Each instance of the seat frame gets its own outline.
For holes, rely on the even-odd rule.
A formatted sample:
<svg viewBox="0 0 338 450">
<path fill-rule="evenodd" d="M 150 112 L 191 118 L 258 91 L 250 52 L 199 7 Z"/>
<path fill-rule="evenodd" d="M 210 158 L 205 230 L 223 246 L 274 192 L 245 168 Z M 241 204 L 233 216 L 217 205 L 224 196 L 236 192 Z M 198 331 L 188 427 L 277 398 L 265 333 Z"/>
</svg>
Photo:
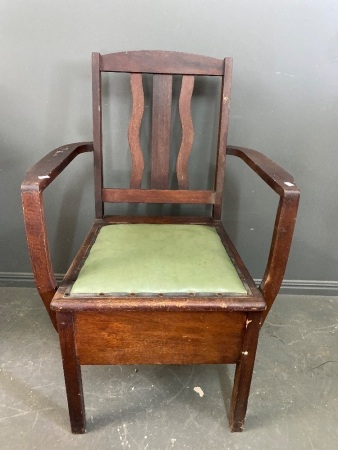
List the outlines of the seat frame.
<svg viewBox="0 0 338 450">
<path fill-rule="evenodd" d="M 52 321 L 59 334 L 72 433 L 85 432 L 85 412 L 81 373 L 81 366 L 91 364 L 199 364 L 203 363 L 236 364 L 236 369 L 229 416 L 230 429 L 237 432 L 243 429 L 255 358 L 259 331 L 278 293 L 284 274 L 291 244 L 299 200 L 299 191 L 290 175 L 258 151 L 226 145 L 231 81 L 231 59 L 220 60 L 172 52 L 130 52 L 105 55 L 93 54 L 93 96 L 94 142 L 78 143 L 62 146 L 51 152 L 30 169 L 22 185 L 22 197 L 26 230 L 32 266 L 37 288 Z M 101 226 L 118 223 L 193 224 L 210 226 L 216 229 L 247 290 L 247 295 L 198 293 L 194 294 L 119 294 L 71 295 L 71 289 Z M 190 97 L 192 75 L 222 76 L 222 93 L 215 187 L 214 191 L 188 191 L 186 162 L 191 149 L 190 136 L 189 114 L 183 112 L 186 104 L 183 97 L 182 118 L 183 138 L 177 171 L 179 180 L 179 190 L 167 190 L 168 173 L 163 162 L 162 148 L 168 148 L 168 139 L 165 133 L 154 132 L 152 137 L 153 149 L 151 189 L 140 189 L 143 169 L 139 151 L 139 142 L 135 137 L 139 132 L 141 104 L 139 72 L 156 74 L 155 94 L 162 98 L 171 86 L 170 75 L 179 73 L 186 77 L 182 85 L 186 84 L 183 96 Z M 221 223 L 221 212 L 226 154 L 240 158 L 280 196 L 266 270 L 258 289 Z M 44 216 L 43 192 L 76 156 L 87 152 L 94 152 L 96 207 L 96 220 L 60 286 L 56 282 L 50 255 Z M 131 189 L 108 189 L 103 187 L 102 166 L 102 121 L 100 75 L 102 71 L 132 72 L 133 110 L 129 138 L 133 161 Z M 212 217 L 182 217 L 166 216 L 148 217 L 104 215 L 103 204 L 108 201 L 117 202 L 180 203 L 213 204 Z M 168 121 L 161 101 L 154 104 L 155 116 Z"/>
</svg>

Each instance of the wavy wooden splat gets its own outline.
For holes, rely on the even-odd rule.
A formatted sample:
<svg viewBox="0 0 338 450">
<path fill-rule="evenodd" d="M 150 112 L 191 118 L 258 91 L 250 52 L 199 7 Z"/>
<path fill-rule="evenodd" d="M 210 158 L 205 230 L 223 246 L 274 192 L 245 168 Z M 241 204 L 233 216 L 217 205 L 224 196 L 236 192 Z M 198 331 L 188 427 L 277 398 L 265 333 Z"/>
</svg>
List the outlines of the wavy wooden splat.
<svg viewBox="0 0 338 450">
<path fill-rule="evenodd" d="M 132 167 L 130 183 L 130 189 L 140 189 L 144 170 L 144 160 L 140 142 L 140 128 L 144 110 L 144 97 L 142 81 L 142 74 L 138 73 L 134 73 L 130 74 L 132 97 L 132 112 L 128 130 L 128 140 L 130 148 L 132 161 Z"/>
<path fill-rule="evenodd" d="M 186 75 L 182 77 L 182 84 L 179 102 L 179 110 L 182 128 L 182 140 L 177 160 L 176 169 L 179 189 L 189 189 L 188 170 L 188 162 L 193 143 L 194 136 L 194 132 L 191 114 L 191 99 L 194 86 L 194 76 Z"/>
</svg>

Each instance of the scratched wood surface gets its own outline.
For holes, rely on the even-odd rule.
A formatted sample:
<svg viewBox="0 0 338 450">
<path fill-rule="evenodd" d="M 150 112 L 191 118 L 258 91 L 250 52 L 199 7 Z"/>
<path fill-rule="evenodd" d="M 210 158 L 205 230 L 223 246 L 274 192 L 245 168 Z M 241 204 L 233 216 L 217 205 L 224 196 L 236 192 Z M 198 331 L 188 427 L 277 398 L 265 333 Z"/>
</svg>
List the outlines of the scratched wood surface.
<svg viewBox="0 0 338 450">
<path fill-rule="evenodd" d="M 145 160 L 140 141 L 140 132 L 145 102 L 142 84 L 142 74 L 153 74 L 152 93 L 151 152 L 150 165 L 150 190 L 165 190 L 169 189 L 170 169 L 172 97 L 173 75 L 182 75 L 182 82 L 179 100 L 179 112 L 182 129 L 182 140 L 175 165 L 179 190 L 189 190 L 188 165 L 194 138 L 194 127 L 192 122 L 191 105 L 195 75 L 218 77 L 223 78 L 223 88 L 220 115 L 220 136 L 218 145 L 214 211 L 219 219 L 221 212 L 221 200 L 223 189 L 222 175 L 224 175 L 226 139 L 227 135 L 229 102 L 223 100 L 230 98 L 231 76 L 231 58 L 220 59 L 174 52 L 152 51 L 140 51 L 101 55 L 97 53 L 93 54 L 93 102 L 94 150 L 96 218 L 104 217 L 104 202 L 146 202 L 147 196 L 137 195 L 132 199 L 132 192 L 126 197 L 119 192 L 115 195 L 105 187 L 103 178 L 102 139 L 101 72 L 129 72 L 131 77 L 132 110 L 128 133 L 128 137 L 132 162 L 130 184 L 130 189 L 140 189 L 145 169 Z M 190 197 L 179 195 L 173 203 L 191 203 Z M 157 199 L 156 203 L 169 202 L 164 196 L 163 200 Z"/>
<path fill-rule="evenodd" d="M 142 178 L 144 169 L 144 160 L 140 140 L 140 131 L 141 123 L 144 111 L 144 95 L 142 81 L 142 75 L 140 74 L 134 73 L 130 76 L 132 96 L 132 113 L 128 130 L 128 138 L 132 160 L 132 166 L 130 184 L 130 189 L 141 189 Z"/>
<path fill-rule="evenodd" d="M 189 158 L 193 143 L 194 137 L 194 131 L 191 113 L 191 101 L 194 85 L 194 77 L 186 75 L 182 77 L 182 84 L 179 102 L 179 110 L 182 128 L 182 141 L 177 160 L 176 168 L 178 184 L 179 189 L 189 189 L 188 170 L 188 166 Z"/>
<path fill-rule="evenodd" d="M 151 155 L 151 189 L 168 189 L 169 185 L 169 172 L 170 150 L 171 113 L 172 99 L 172 75 L 153 75 L 153 97 L 152 120 L 152 132 Z"/>
<path fill-rule="evenodd" d="M 80 364 L 203 363 L 237 363 L 229 420 L 232 431 L 242 431 L 244 423 L 259 330 L 277 295 L 285 270 L 291 244 L 299 200 L 299 191 L 291 175 L 257 151 L 239 147 L 227 147 L 232 62 L 231 58 L 219 59 L 174 52 L 143 51 L 115 53 L 106 55 L 93 54 L 93 114 L 94 142 L 71 144 L 54 150 L 29 170 L 21 188 L 27 237 L 34 275 L 39 293 L 54 325 L 58 325 L 72 431 L 81 434 L 85 429 L 85 417 Z M 97 295 L 81 298 L 70 295 L 71 289 L 100 228 L 109 223 L 198 223 L 215 227 L 247 290 L 247 295 L 236 296 L 232 294 L 219 296 L 200 295 L 175 297 L 158 295 L 130 296 Z M 221 223 L 226 154 L 240 158 L 280 196 L 266 269 L 262 282 L 258 289 Z M 47 237 L 43 201 L 43 192 L 74 158 L 83 152 L 94 152 L 95 204 L 96 220 L 60 286 L 57 288 Z M 102 130 L 101 73 L 105 71 L 127 72 L 131 74 L 132 111 L 128 134 L 132 160 L 131 189 L 109 189 L 104 186 L 102 171 Z M 222 82 L 215 182 L 213 190 L 189 190 L 188 166 L 194 132 L 191 117 L 191 96 L 196 75 L 221 77 Z M 104 202 L 209 204 L 214 206 L 210 217 L 158 217 L 104 216 Z M 139 137 L 144 107 L 141 73 L 154 74 L 154 86 L 151 189 L 141 189 L 144 161 Z M 172 81 L 172 75 L 183 74 L 179 108 L 182 130 L 182 141 L 176 168 L 179 180 L 177 190 L 168 190 Z"/>
<path fill-rule="evenodd" d="M 238 361 L 242 346 L 242 342 L 245 325 L 246 313 L 234 312 L 230 313 L 222 312 L 181 312 L 155 311 L 146 313 L 129 311 L 125 312 L 116 312 L 112 315 L 98 312 L 80 312 L 75 315 L 76 339 L 76 348 L 79 364 L 175 364 L 234 363 Z"/>
</svg>

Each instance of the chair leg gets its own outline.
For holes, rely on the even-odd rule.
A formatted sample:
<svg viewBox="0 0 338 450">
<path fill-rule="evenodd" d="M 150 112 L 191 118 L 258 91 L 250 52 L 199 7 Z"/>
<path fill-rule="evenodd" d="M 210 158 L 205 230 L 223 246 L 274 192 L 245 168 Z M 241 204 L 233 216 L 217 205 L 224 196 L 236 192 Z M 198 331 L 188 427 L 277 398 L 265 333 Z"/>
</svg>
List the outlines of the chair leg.
<svg viewBox="0 0 338 450">
<path fill-rule="evenodd" d="M 260 324 L 261 314 L 254 313 L 250 313 L 247 315 L 245 336 L 243 342 L 241 358 L 236 364 L 236 368 L 229 415 L 229 420 L 230 430 L 233 432 L 239 432 L 243 430 L 249 395 L 256 353 Z"/>
<path fill-rule="evenodd" d="M 57 312 L 57 319 L 62 356 L 63 366 L 67 397 L 70 420 L 72 433 L 79 434 L 85 433 L 85 429 L 86 423 L 84 399 L 82 385 L 81 366 L 77 364 L 74 336 L 74 330 L 73 317 L 71 313 Z"/>
</svg>

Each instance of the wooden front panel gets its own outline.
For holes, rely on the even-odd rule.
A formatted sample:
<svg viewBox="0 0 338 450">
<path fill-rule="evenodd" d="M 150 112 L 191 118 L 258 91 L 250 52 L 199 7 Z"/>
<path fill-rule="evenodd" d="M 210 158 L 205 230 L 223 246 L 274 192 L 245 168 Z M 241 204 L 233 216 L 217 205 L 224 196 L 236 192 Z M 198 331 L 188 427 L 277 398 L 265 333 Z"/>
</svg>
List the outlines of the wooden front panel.
<svg viewBox="0 0 338 450">
<path fill-rule="evenodd" d="M 104 364 L 183 364 L 234 363 L 238 361 L 241 351 L 247 313 L 237 312 L 187 312 L 129 311 L 109 313 L 87 312 L 80 312 L 75 314 L 75 334 L 77 353 L 79 364 L 87 365 Z"/>
</svg>

